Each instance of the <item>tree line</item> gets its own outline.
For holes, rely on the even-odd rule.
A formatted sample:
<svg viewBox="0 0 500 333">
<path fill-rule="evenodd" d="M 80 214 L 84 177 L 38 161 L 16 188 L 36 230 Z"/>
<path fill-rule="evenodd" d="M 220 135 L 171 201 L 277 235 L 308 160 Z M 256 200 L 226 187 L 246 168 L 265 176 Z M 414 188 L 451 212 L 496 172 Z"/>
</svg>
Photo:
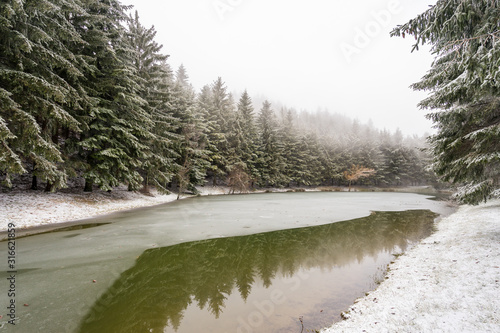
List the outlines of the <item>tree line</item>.
<svg viewBox="0 0 500 333">
<path fill-rule="evenodd" d="M 68 179 L 77 178 L 84 179 L 84 189 L 91 192 L 93 188 L 108 190 L 125 183 L 132 190 L 154 186 L 165 193 L 172 189 L 196 191 L 194 187 L 209 181 L 213 184 L 227 184 L 237 191 L 256 186 L 346 185 L 357 180 L 359 184 L 382 186 L 421 184 L 436 181 L 426 166 L 430 158 L 421 150 L 425 145 L 423 137 L 404 138 L 401 132 L 389 133 L 337 114 L 300 111 L 281 106 L 275 107 L 267 100 L 255 108 L 248 91 L 244 91 L 236 101 L 220 77 L 197 92 L 190 84 L 186 69 L 181 65 L 174 73 L 162 48 L 155 40 L 156 30 L 141 25 L 137 12 L 133 15 L 128 14 L 131 8 L 115 0 L 44 0 L 23 2 L 8 0 L 0 3 L 0 180 L 8 188 L 17 175 L 31 175 L 31 189 L 37 189 L 42 182 L 48 192 L 67 187 Z M 364 169 L 366 178 L 356 177 L 355 171 Z"/>
</svg>

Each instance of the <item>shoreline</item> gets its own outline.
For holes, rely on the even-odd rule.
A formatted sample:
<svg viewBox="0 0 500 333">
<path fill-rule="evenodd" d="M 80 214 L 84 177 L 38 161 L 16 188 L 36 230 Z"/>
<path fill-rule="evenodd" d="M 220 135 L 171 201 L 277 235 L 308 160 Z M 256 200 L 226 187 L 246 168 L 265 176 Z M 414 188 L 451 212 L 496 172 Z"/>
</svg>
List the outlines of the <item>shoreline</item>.
<svg viewBox="0 0 500 333">
<path fill-rule="evenodd" d="M 116 188 L 111 192 L 105 192 L 100 190 L 89 192 L 73 188 L 51 193 L 40 190 L 16 190 L 9 192 L 0 193 L 0 241 L 6 240 L 7 228 L 8 223 L 14 223 L 17 237 L 25 237 L 55 230 L 88 225 L 94 223 L 92 219 L 104 217 L 123 212 L 145 209 L 173 202 L 179 200 L 188 199 L 200 196 L 223 195 L 241 195 L 271 193 L 306 192 L 349 192 L 347 187 L 329 186 L 306 187 L 268 188 L 258 188 L 244 192 L 232 193 L 230 188 L 225 186 L 197 186 L 198 194 L 185 194 L 178 199 L 176 193 L 164 194 L 159 193 L 152 187 L 148 194 L 140 191 L 128 191 L 124 185 Z M 431 200 L 443 200 L 451 194 L 447 191 L 436 190 L 429 186 L 412 186 L 408 187 L 385 188 L 371 187 L 352 187 L 352 192 L 391 192 L 419 194 L 429 196 Z M 451 207 L 458 207 L 455 203 L 448 201 Z M 437 218 L 436 222 L 447 214 Z"/>
<path fill-rule="evenodd" d="M 500 330 L 500 246 L 500 199 L 476 206 L 461 205 L 456 212 L 440 220 L 436 225 L 437 230 L 431 235 L 403 254 L 390 264 L 385 278 L 377 288 L 355 302 L 349 309 L 342 313 L 343 320 L 336 322 L 329 328 L 322 329 L 320 333 L 351 332 L 491 332 Z"/>
<path fill-rule="evenodd" d="M 6 193 L 0 193 L 0 241 L 7 239 L 7 225 L 11 222 L 15 224 L 17 237 L 24 237 L 64 228 L 92 223 L 92 219 L 131 210 L 151 207 L 177 201 L 177 193 L 161 194 L 154 189 L 148 194 L 137 191 L 128 191 L 124 185 L 110 192 L 106 192 L 98 190 L 93 192 L 85 192 L 74 189 L 52 193 L 47 193 L 42 191 L 16 190 Z M 187 194 L 180 196 L 179 201 L 199 196 L 228 195 L 231 189 L 221 186 L 197 187 L 199 195 Z M 273 192 L 282 192 L 291 191 L 291 189 L 272 189 Z M 267 190 L 258 190 L 241 194 L 263 193 Z"/>
<path fill-rule="evenodd" d="M 53 193 L 49 193 L 41 191 L 17 190 L 0 194 L 0 241 L 7 240 L 7 225 L 11 222 L 15 224 L 17 237 L 24 237 L 70 227 L 89 224 L 93 218 L 100 217 L 126 211 L 166 204 L 177 200 L 177 194 L 160 194 L 154 188 L 147 194 L 137 191 L 128 191 L 124 185 L 110 192 L 106 192 L 98 190 L 93 192 L 84 192 L 80 189 L 69 189 Z M 308 188 L 266 188 L 235 194 L 253 194 L 270 192 L 274 193 L 297 192 L 315 192 L 319 191 L 334 192 L 346 192 L 348 188 L 320 186 Z M 439 195 L 439 191 L 432 190 L 426 186 L 413 187 L 389 188 L 384 189 L 378 188 L 353 188 L 353 191 L 407 192 L 430 195 Z M 188 194 L 181 196 L 180 200 L 201 196 L 220 195 L 230 195 L 230 188 L 223 186 L 200 186 L 198 195 Z"/>
</svg>

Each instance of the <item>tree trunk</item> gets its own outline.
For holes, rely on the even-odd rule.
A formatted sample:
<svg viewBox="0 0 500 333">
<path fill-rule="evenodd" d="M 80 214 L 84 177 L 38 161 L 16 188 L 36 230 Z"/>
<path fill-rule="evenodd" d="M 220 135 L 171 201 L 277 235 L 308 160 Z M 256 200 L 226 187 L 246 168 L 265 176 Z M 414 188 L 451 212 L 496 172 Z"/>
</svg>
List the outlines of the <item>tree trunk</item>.
<svg viewBox="0 0 500 333">
<path fill-rule="evenodd" d="M 59 143 L 59 129 L 56 129 L 55 133 L 52 136 L 52 140 L 55 145 L 58 145 Z"/>
<path fill-rule="evenodd" d="M 38 188 L 37 183 L 38 185 L 37 180 L 37 176 L 35 175 L 33 175 L 32 178 L 31 190 L 37 190 Z"/>
<path fill-rule="evenodd" d="M 52 192 L 54 187 L 54 184 L 52 182 L 48 181 L 47 182 L 46 186 L 44 190 L 46 192 Z"/>
<path fill-rule="evenodd" d="M 146 175 L 145 179 L 144 190 L 145 193 L 149 193 L 149 175 Z"/>
<path fill-rule="evenodd" d="M 84 192 L 92 192 L 93 190 L 93 181 L 86 179 L 85 180 Z"/>
<path fill-rule="evenodd" d="M 37 176 L 33 174 L 32 179 L 31 190 L 37 190 L 38 188 Z M 35 171 L 36 164 L 34 161 L 33 164 L 32 173 L 36 172 Z"/>
</svg>

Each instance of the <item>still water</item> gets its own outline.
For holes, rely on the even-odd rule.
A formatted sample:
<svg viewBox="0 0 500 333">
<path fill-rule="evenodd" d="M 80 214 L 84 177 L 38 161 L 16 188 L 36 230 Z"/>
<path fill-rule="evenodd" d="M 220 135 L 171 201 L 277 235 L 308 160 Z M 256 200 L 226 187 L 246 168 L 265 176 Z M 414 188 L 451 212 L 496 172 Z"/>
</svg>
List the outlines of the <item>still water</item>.
<svg viewBox="0 0 500 333">
<path fill-rule="evenodd" d="M 400 252 L 431 233 L 436 216 L 449 214 L 450 210 L 444 203 L 430 200 L 422 195 L 393 193 L 287 193 L 196 198 L 91 220 L 91 228 L 70 229 L 18 239 L 17 310 L 16 328 L 6 324 L 5 310 L 1 310 L 0 331 L 48 332 L 298 332 L 319 329 L 339 319 L 339 314 L 382 279 L 387 265 Z M 2 269 L 2 281 L 6 280 L 6 269 Z M 2 309 L 6 303 L 2 297 Z"/>
</svg>

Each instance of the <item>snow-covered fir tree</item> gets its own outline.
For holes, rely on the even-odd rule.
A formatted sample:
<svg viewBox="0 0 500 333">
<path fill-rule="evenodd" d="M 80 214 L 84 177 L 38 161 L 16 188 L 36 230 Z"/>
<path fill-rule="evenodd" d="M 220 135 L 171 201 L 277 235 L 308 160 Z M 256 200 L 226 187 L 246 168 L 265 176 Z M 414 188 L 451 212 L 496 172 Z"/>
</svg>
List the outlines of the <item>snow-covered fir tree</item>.
<svg viewBox="0 0 500 333">
<path fill-rule="evenodd" d="M 430 140 L 435 158 L 434 169 L 445 181 L 449 181 L 460 186 L 455 198 L 464 203 L 475 204 L 493 197 L 500 197 L 500 2 L 487 0 L 439 0 L 434 6 L 407 23 L 399 26 L 392 31 L 393 36 L 413 35 L 416 39 L 414 49 L 426 43 L 432 45 L 436 58 L 429 71 L 420 82 L 414 84 L 413 89 L 431 91 L 430 96 L 419 103 L 422 108 L 433 110 L 427 116 L 433 120 L 438 131 Z"/>
<path fill-rule="evenodd" d="M 77 81 L 82 74 L 78 65 L 84 65 L 84 59 L 79 58 L 68 48 L 68 44 L 83 42 L 66 16 L 69 12 L 79 16 L 85 13 L 72 1 L 38 1 L 27 4 L 22 1 L 8 1 L 0 2 L 0 170 L 5 171 L 4 184 L 10 186 L 11 175 L 27 172 L 28 165 L 33 175 L 43 178 L 49 185 L 47 189 L 51 190 L 65 186 L 67 175 L 62 165 L 63 157 L 58 140 L 60 131 L 64 130 L 81 131 L 80 124 L 75 118 L 74 111 L 80 108 L 81 96 L 77 93 L 78 86 Z"/>
<path fill-rule="evenodd" d="M 128 23 L 128 40 L 134 52 L 133 62 L 139 79 L 139 86 L 138 95 L 147 103 L 142 105 L 151 121 L 148 130 L 151 134 L 147 143 L 147 158 L 143 160 L 140 168 L 144 174 L 146 192 L 149 184 L 154 184 L 159 191 L 166 191 L 166 184 L 170 182 L 179 166 L 175 163 L 175 159 L 178 155 L 173 148 L 175 142 L 180 140 L 175 131 L 180 125 L 180 120 L 173 115 L 171 102 L 173 98 L 172 89 L 172 72 L 167 62 L 168 56 L 161 53 L 162 46 L 155 41 L 156 31 L 154 27 L 146 28 L 140 23 L 137 10 L 134 16 L 130 16 Z"/>
</svg>

